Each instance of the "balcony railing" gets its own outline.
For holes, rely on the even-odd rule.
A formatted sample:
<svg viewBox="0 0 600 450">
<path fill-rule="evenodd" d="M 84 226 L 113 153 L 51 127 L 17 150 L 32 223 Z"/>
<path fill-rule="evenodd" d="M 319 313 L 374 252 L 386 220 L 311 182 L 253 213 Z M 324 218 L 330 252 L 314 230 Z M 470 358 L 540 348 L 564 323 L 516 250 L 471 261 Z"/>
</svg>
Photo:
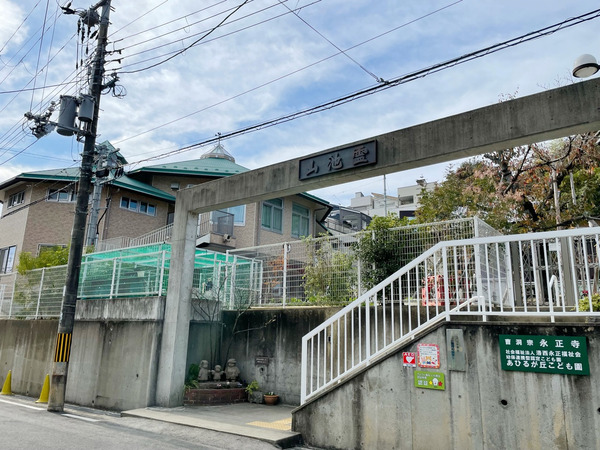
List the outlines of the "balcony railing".
<svg viewBox="0 0 600 450">
<path fill-rule="evenodd" d="M 96 251 L 105 251 L 116 250 L 122 248 L 134 247 L 138 246 L 169 242 L 172 234 L 173 224 L 170 224 L 163 227 L 140 236 L 134 238 L 128 237 L 121 237 L 113 238 L 101 241 L 96 245 Z M 199 215 L 196 238 L 200 238 L 211 233 L 223 235 L 233 236 L 234 228 L 234 215 L 223 211 L 215 211 L 211 213 L 206 213 Z"/>
</svg>

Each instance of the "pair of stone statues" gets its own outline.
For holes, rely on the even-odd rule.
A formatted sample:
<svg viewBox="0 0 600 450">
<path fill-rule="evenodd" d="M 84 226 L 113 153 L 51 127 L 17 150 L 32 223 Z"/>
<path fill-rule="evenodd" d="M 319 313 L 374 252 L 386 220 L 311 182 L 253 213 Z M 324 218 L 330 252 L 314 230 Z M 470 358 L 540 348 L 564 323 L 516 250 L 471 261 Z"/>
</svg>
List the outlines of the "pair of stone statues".
<svg viewBox="0 0 600 450">
<path fill-rule="evenodd" d="M 236 364 L 237 364 L 235 359 L 228 359 L 225 371 L 223 371 L 221 365 L 216 365 L 214 370 L 210 370 L 209 367 L 208 361 L 204 360 L 200 361 L 200 367 L 197 380 L 201 382 L 208 381 L 221 381 L 225 380 L 230 381 L 235 381 L 239 378 L 240 372 Z"/>
</svg>

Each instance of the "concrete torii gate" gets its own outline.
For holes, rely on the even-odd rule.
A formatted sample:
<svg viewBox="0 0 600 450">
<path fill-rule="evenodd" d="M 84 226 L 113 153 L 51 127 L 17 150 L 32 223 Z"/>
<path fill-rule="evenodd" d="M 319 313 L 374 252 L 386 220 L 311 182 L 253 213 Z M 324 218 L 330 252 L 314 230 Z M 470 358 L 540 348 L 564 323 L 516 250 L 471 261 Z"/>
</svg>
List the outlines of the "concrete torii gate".
<svg viewBox="0 0 600 450">
<path fill-rule="evenodd" d="M 159 362 L 156 396 L 156 403 L 161 406 L 170 407 L 182 405 L 188 343 L 196 225 L 198 214 L 233 206 L 296 194 L 316 189 L 495 151 L 600 129 L 600 78 L 508 101 L 366 139 L 320 152 L 206 183 L 177 192 L 172 240 L 172 253 Z"/>
</svg>

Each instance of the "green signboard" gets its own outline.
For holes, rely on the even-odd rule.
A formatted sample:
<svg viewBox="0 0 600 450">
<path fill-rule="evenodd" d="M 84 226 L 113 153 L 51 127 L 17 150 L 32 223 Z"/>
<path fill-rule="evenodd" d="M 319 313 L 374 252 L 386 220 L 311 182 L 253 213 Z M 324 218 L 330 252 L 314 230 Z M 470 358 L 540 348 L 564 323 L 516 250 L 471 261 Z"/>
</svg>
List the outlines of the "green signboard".
<svg viewBox="0 0 600 450">
<path fill-rule="evenodd" d="M 444 373 L 437 372 L 415 371 L 414 374 L 414 383 L 415 387 L 423 388 L 428 389 L 445 390 L 445 380 Z"/>
<path fill-rule="evenodd" d="M 560 336 L 543 336 L 499 335 L 501 365 L 503 370 L 512 371 L 519 371 L 577 375 L 590 375 L 588 359 L 586 337 Z"/>
</svg>

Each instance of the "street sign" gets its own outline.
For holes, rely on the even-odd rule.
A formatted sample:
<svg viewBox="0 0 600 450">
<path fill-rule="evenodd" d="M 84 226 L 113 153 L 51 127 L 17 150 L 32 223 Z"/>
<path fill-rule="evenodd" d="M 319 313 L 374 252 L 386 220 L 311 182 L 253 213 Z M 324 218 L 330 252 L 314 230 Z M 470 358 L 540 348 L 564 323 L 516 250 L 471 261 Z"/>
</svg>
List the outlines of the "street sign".
<svg viewBox="0 0 600 450">
<path fill-rule="evenodd" d="M 564 374 L 571 375 L 590 375 L 586 337 L 563 336 L 513 335 L 500 335 L 499 340 L 501 364 L 502 370 Z"/>
</svg>

